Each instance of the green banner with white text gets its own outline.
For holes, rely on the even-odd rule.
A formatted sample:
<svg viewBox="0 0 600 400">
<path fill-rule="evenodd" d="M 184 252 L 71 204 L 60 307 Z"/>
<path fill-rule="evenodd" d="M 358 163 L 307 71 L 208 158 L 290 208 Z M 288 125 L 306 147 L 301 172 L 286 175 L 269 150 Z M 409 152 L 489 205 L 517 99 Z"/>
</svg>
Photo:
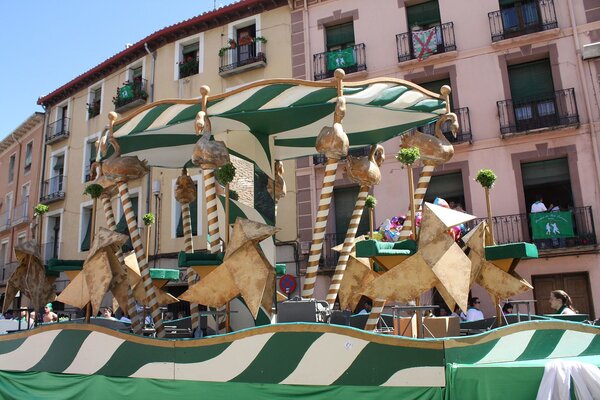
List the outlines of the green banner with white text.
<svg viewBox="0 0 600 400">
<path fill-rule="evenodd" d="M 338 68 L 343 68 L 353 66 L 356 64 L 354 56 L 353 48 L 348 48 L 340 50 L 334 51 L 327 53 L 327 69 L 330 71 L 334 70 Z"/>
<path fill-rule="evenodd" d="M 533 239 L 540 239 L 563 238 L 571 237 L 575 236 L 573 228 L 573 215 L 571 211 L 564 212 L 542 212 L 530 214 L 530 219 Z"/>
</svg>

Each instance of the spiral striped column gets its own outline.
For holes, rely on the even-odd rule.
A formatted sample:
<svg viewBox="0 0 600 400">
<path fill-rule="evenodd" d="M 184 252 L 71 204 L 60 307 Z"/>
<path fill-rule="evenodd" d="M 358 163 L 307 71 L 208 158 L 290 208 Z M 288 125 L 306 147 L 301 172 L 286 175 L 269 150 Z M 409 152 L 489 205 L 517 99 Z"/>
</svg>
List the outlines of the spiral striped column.
<svg viewBox="0 0 600 400">
<path fill-rule="evenodd" d="M 371 311 L 369 314 L 365 327 L 365 331 L 374 331 L 377 327 L 378 322 L 381 315 L 383 311 L 386 301 L 385 299 L 375 299 L 373 303 Z"/>
<path fill-rule="evenodd" d="M 329 289 L 326 299 L 332 309 L 338 294 L 350 254 L 353 248 L 357 230 L 363 213 L 366 198 L 368 194 L 369 186 L 361 186 L 347 231 L 344 242 Z"/>
<path fill-rule="evenodd" d="M 181 206 L 182 211 L 183 231 L 185 242 L 185 253 L 193 253 L 194 249 L 193 248 L 192 225 L 189 203 L 182 203 Z M 190 303 L 190 312 L 192 332 L 196 332 L 200 325 L 199 308 L 198 303 Z M 198 276 L 192 268 L 188 268 L 187 272 L 188 288 L 198 281 Z"/>
<path fill-rule="evenodd" d="M 319 204 L 311 244 L 305 278 L 302 293 L 302 298 L 312 298 L 313 296 L 319 263 L 321 255 L 329 210 L 333 192 L 333 188 L 337 170 L 338 160 L 336 159 L 328 158 L 325 167 L 325 174 L 323 180 L 323 185 L 320 196 Z"/>
<path fill-rule="evenodd" d="M 123 254 L 121 248 L 116 251 L 116 255 L 122 268 L 126 272 L 127 288 L 127 300 L 128 298 L 127 311 L 128 315 L 131 321 L 132 330 L 134 334 L 141 334 L 143 327 L 141 323 L 140 317 L 138 314 L 132 289 L 129 283 L 128 274 L 128 269 L 125 264 Z M 101 198 L 108 229 L 116 232 L 116 223 L 112 206 L 109 196 L 102 196 Z"/>
<path fill-rule="evenodd" d="M 154 324 L 157 337 L 163 338 L 165 334 L 161 312 L 146 260 L 142 241 L 137 224 L 137 220 L 135 216 L 129 194 L 127 181 L 118 181 L 118 187 L 124 214 L 126 218 L 127 224 L 140 271 L 143 285 L 148 304 Z"/>
<path fill-rule="evenodd" d="M 215 253 L 219 252 L 220 244 L 220 239 L 218 219 L 215 170 L 211 169 L 203 169 L 203 177 L 205 193 L 206 206 L 207 212 L 208 230 L 210 237 L 210 252 Z"/>
<path fill-rule="evenodd" d="M 435 164 L 425 164 L 420 174 L 414 196 L 415 210 L 419 210 L 421 207 L 429 184 L 435 168 Z M 404 240 L 409 238 L 412 232 L 411 218 L 409 210 L 406 218 L 399 236 L 399 240 Z"/>
</svg>

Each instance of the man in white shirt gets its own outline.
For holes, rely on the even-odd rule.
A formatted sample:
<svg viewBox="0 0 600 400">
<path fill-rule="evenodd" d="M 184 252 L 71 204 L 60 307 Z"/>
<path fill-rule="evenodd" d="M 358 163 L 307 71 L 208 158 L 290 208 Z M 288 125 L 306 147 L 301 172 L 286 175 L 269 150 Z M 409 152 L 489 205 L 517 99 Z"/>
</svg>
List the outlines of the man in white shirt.
<svg viewBox="0 0 600 400">
<path fill-rule="evenodd" d="M 547 209 L 543 201 L 543 196 L 536 196 L 536 202 L 533 203 L 531 207 L 531 213 L 545 212 L 548 210 Z"/>
<path fill-rule="evenodd" d="M 475 321 L 484 319 L 483 311 L 479 310 L 480 302 L 478 298 L 479 297 L 473 297 L 469 303 L 469 305 L 466 316 L 466 320 L 469 321 Z"/>
</svg>

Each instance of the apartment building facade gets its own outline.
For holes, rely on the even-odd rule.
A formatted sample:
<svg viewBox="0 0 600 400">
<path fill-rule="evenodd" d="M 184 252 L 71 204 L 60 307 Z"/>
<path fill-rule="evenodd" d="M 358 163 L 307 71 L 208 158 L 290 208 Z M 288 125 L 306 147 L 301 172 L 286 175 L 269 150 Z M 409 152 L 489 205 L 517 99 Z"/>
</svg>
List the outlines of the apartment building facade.
<svg viewBox="0 0 600 400">
<path fill-rule="evenodd" d="M 598 317 L 600 313 L 600 264 L 595 227 L 599 221 L 598 199 L 600 162 L 597 137 L 600 131 L 599 93 L 600 63 L 596 47 L 600 41 L 600 3 L 587 0 L 451 0 L 393 0 L 377 2 L 377 6 L 356 0 L 294 0 L 291 5 L 293 77 L 318 80 L 330 78 L 336 66 L 332 59 L 344 60 L 347 80 L 361 80 L 384 76 L 408 80 L 438 93 L 442 85 L 451 85 L 451 108 L 459 117 L 460 129 L 456 138 L 446 135 L 456 149 L 453 159 L 436 170 L 428 188 L 426 202 L 439 197 L 460 205 L 469 213 L 483 218 L 486 214 L 484 192 L 474 178 L 478 170 L 491 167 L 499 178 L 491 194 L 497 243 L 533 241 L 529 215 L 536 196 L 542 195 L 547 206 L 552 204 L 569 213 L 574 232 L 572 236 L 558 242 L 540 241 L 540 259 L 522 261 L 516 271 L 534 285 L 534 290 L 518 298 L 538 301 L 533 306 L 538 313 L 550 312 L 547 299 L 552 289 L 564 289 L 571 294 L 579 311 Z M 338 169 L 315 297 L 324 298 L 338 256 L 328 249 L 342 242 L 358 189 L 346 177 L 342 166 Z M 404 215 L 408 207 L 407 176 L 394 156 L 399 148 L 399 139 L 384 143 L 387 157 L 381 168 L 383 179 L 371 192 L 379 200 L 375 212 L 376 226 L 388 218 Z M 324 168 L 322 157 L 298 159 L 296 173 L 299 241 L 304 255 L 308 252 Z M 480 297 L 487 315 L 494 315 L 494 304 L 482 288 L 474 287 L 471 295 Z M 368 227 L 364 216 L 358 233 L 365 233 Z M 354 148 L 354 154 L 366 154 L 364 148 Z M 423 301 L 433 301 L 429 293 Z M 431 125 L 421 131 L 432 132 Z"/>
<path fill-rule="evenodd" d="M 92 200 L 82 194 L 90 179 L 90 166 L 96 157 L 95 142 L 108 122 L 107 114 L 113 110 L 123 118 L 151 102 L 176 98 L 184 99 L 199 98 L 201 85 L 209 85 L 212 94 L 219 94 L 261 79 L 290 77 L 291 69 L 289 8 L 287 1 L 243 0 L 162 29 L 134 44 L 37 101 L 46 108 L 49 118 L 46 128 L 47 155 L 41 201 L 49 205 L 43 236 L 46 258 L 85 259 L 90 245 L 89 236 Z M 147 176 L 129 183 L 130 193 L 143 237 L 147 237 L 141 216 L 149 212 L 155 214 L 156 220 L 147 248 L 151 267 L 177 268 L 177 253 L 184 249 L 180 206 L 174 198 L 175 182 L 182 171 L 153 167 Z M 294 241 L 296 234 L 294 179 L 294 163 L 287 163 L 288 196 L 279 203 L 280 216 L 276 223 L 283 228 L 278 235 L 279 241 Z M 187 170 L 198 185 L 197 202 L 191 205 L 195 250 L 206 249 L 207 234 L 202 173 L 197 167 Z M 241 200 L 252 204 L 253 165 L 243 160 L 233 159 L 239 171 L 231 189 L 237 190 Z M 112 203 L 120 228 L 126 229 L 120 201 L 115 198 Z M 97 214 L 96 227 L 107 226 L 101 209 Z M 182 287 L 172 293 L 177 295 L 184 291 Z"/>
<path fill-rule="evenodd" d="M 0 176 L 0 298 L 4 293 L 7 281 L 18 264 L 13 250 L 14 245 L 33 238 L 35 227 L 33 213 L 39 194 L 44 143 L 43 132 L 45 117 L 44 113 L 36 112 L 0 142 L 0 170 L 3 171 Z"/>
</svg>

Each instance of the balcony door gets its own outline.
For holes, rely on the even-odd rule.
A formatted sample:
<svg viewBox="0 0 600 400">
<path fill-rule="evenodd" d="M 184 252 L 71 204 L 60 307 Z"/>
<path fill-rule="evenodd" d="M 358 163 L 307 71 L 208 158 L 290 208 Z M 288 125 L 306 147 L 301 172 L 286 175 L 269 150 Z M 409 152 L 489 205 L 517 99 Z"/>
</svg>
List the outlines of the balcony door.
<svg viewBox="0 0 600 400">
<path fill-rule="evenodd" d="M 550 294 L 553 290 L 563 290 L 568 293 L 572 300 L 575 308 L 580 314 L 588 314 L 591 320 L 595 318 L 591 295 L 589 277 L 588 272 L 580 272 L 576 273 L 541 275 L 536 275 L 532 276 L 534 299 L 537 301 L 536 306 L 536 313 L 540 315 L 556 313 L 556 311 L 550 308 L 549 302 Z"/>
<path fill-rule="evenodd" d="M 521 34 L 524 32 L 534 32 L 539 30 L 541 23 L 540 14 L 538 6 L 538 0 L 500 0 L 500 6 L 502 13 L 502 21 L 505 34 L 506 37 L 512 37 L 511 33 L 516 33 Z"/>
<path fill-rule="evenodd" d="M 432 203 L 438 198 L 445 200 L 451 209 L 464 210 L 465 204 L 465 200 L 462 173 L 460 172 L 455 172 L 453 173 L 433 176 L 429 184 L 425 197 L 425 201 Z"/>
<path fill-rule="evenodd" d="M 66 104 L 65 106 L 59 107 L 58 110 L 57 117 L 56 126 L 54 134 L 56 135 L 61 134 L 67 130 L 67 125 L 68 107 Z"/>
<path fill-rule="evenodd" d="M 246 61 L 253 60 L 256 56 L 255 44 L 253 40 L 256 36 L 256 25 L 252 25 L 242 28 L 238 28 L 236 34 L 237 38 L 237 58 L 238 62 L 243 64 Z"/>
<path fill-rule="evenodd" d="M 62 192 L 63 190 L 64 161 L 64 154 L 59 155 L 53 158 L 53 165 L 51 173 L 50 187 L 49 194 Z"/>
<path fill-rule="evenodd" d="M 517 130 L 519 132 L 551 126 L 558 125 L 558 119 L 551 68 L 549 59 L 545 59 L 537 61 L 509 66 L 508 70 L 511 93 Z"/>
<path fill-rule="evenodd" d="M 529 212 L 532 204 L 536 201 L 536 197 L 541 195 L 547 208 L 551 205 L 558 205 L 562 211 L 574 207 L 568 160 L 566 157 L 562 158 L 526 163 L 522 163 L 521 166 L 525 200 L 527 207 L 527 212 Z"/>
</svg>

